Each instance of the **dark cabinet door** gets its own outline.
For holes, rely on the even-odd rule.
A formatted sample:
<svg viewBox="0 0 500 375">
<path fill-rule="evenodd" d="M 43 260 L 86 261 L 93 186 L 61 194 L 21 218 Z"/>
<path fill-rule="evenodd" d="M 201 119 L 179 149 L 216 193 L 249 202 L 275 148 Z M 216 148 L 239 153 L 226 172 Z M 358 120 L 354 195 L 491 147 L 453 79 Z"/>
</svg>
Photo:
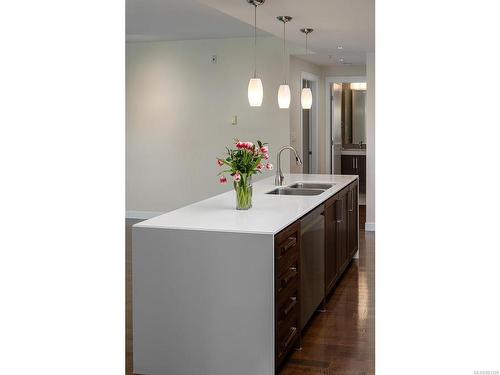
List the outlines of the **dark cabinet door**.
<svg viewBox="0 0 500 375">
<path fill-rule="evenodd" d="M 351 175 L 355 174 L 355 161 L 354 156 L 350 155 L 341 155 L 341 174 L 347 175 Z"/>
<path fill-rule="evenodd" d="M 350 259 L 355 254 L 358 249 L 358 232 L 359 228 L 358 215 L 358 182 L 354 182 L 356 183 L 351 184 L 349 188 L 347 201 L 348 207 L 347 217 L 348 233 L 348 258 Z"/>
<path fill-rule="evenodd" d="M 337 249 L 336 253 L 337 257 L 337 273 L 340 273 L 344 267 L 346 263 L 348 251 L 348 235 L 347 219 L 348 210 L 347 199 L 347 195 L 348 190 L 345 189 L 339 193 L 338 198 L 337 210 L 336 239 Z"/>
<path fill-rule="evenodd" d="M 325 295 L 331 291 L 337 278 L 338 274 L 337 245 L 336 237 L 337 233 L 337 204 L 339 204 L 336 196 L 329 199 L 325 204 Z"/>
<path fill-rule="evenodd" d="M 350 175 L 359 175 L 359 190 L 362 194 L 366 192 L 366 155 L 341 155 L 341 174 Z"/>
<path fill-rule="evenodd" d="M 324 206 L 325 224 L 325 295 L 329 294 L 348 265 L 353 256 L 358 249 L 358 232 L 359 228 L 358 215 L 358 188 L 359 182 L 355 181 L 327 201 Z"/>
<path fill-rule="evenodd" d="M 358 156 L 355 157 L 357 158 L 355 162 L 356 168 L 356 173 L 359 177 L 359 189 L 360 193 L 365 193 L 366 191 L 366 156 L 362 155 Z"/>
</svg>

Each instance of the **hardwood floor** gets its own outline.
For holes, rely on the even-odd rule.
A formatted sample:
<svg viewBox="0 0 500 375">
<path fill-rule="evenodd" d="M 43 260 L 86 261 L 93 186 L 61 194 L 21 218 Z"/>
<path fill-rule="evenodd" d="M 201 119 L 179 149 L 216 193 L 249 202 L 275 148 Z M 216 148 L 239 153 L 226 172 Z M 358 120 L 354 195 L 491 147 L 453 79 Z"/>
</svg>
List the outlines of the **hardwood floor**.
<svg viewBox="0 0 500 375">
<path fill-rule="evenodd" d="M 325 313 L 316 313 L 306 330 L 302 342 L 302 351 L 296 351 L 288 358 L 279 375 L 299 375 L 303 374 L 312 375 L 348 375 L 375 374 L 375 368 L 375 236 L 374 232 L 366 232 L 360 230 L 360 258 L 352 263 L 331 295 L 327 303 Z M 126 375 L 133 375 L 132 349 L 132 310 L 131 225 L 141 220 L 126 220 L 126 227 Z"/>
<path fill-rule="evenodd" d="M 310 375 L 323 374 L 333 375 L 342 374 L 348 375 L 369 374 L 375 373 L 375 269 L 375 233 L 360 231 L 360 260 L 354 260 L 332 293 L 326 305 L 326 313 L 316 313 L 306 330 L 302 340 L 302 350 L 293 353 L 281 370 L 280 375 L 293 375 L 306 374 Z"/>
</svg>

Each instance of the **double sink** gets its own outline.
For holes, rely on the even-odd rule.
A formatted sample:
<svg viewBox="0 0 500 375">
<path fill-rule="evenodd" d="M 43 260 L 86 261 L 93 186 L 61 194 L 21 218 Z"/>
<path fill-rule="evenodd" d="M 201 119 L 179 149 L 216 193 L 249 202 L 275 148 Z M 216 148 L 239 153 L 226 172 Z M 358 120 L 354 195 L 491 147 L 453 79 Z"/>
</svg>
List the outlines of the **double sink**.
<svg viewBox="0 0 500 375">
<path fill-rule="evenodd" d="M 282 195 L 290 195 L 309 196 L 313 196 L 318 195 L 322 193 L 326 190 L 330 188 L 335 184 L 320 183 L 308 182 L 298 182 L 286 187 L 280 187 L 273 190 L 265 194 Z"/>
</svg>

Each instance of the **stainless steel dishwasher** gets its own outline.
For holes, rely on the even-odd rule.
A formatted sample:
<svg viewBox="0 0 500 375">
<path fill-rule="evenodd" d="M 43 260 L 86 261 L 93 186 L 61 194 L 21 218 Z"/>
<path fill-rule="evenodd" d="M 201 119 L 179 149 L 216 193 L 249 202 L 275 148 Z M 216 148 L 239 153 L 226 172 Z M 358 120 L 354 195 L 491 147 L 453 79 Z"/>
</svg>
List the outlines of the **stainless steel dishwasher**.
<svg viewBox="0 0 500 375">
<path fill-rule="evenodd" d="M 325 257 L 324 239 L 325 235 L 324 218 L 324 207 L 322 205 L 305 216 L 300 220 L 301 228 L 301 299 L 301 329 L 305 326 L 315 311 L 323 300 L 325 289 L 325 265 L 324 261 Z"/>
</svg>

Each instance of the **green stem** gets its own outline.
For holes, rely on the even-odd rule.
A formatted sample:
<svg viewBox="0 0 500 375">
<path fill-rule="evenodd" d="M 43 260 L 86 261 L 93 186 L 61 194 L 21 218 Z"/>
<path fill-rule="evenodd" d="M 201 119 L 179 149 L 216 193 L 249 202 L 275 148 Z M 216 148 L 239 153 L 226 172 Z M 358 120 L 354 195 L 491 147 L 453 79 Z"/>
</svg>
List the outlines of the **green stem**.
<svg viewBox="0 0 500 375">
<path fill-rule="evenodd" d="M 246 210 L 252 207 L 252 193 L 251 176 L 241 174 L 241 180 L 238 182 L 234 182 L 234 186 L 236 194 L 237 204 L 237 210 Z"/>
</svg>

